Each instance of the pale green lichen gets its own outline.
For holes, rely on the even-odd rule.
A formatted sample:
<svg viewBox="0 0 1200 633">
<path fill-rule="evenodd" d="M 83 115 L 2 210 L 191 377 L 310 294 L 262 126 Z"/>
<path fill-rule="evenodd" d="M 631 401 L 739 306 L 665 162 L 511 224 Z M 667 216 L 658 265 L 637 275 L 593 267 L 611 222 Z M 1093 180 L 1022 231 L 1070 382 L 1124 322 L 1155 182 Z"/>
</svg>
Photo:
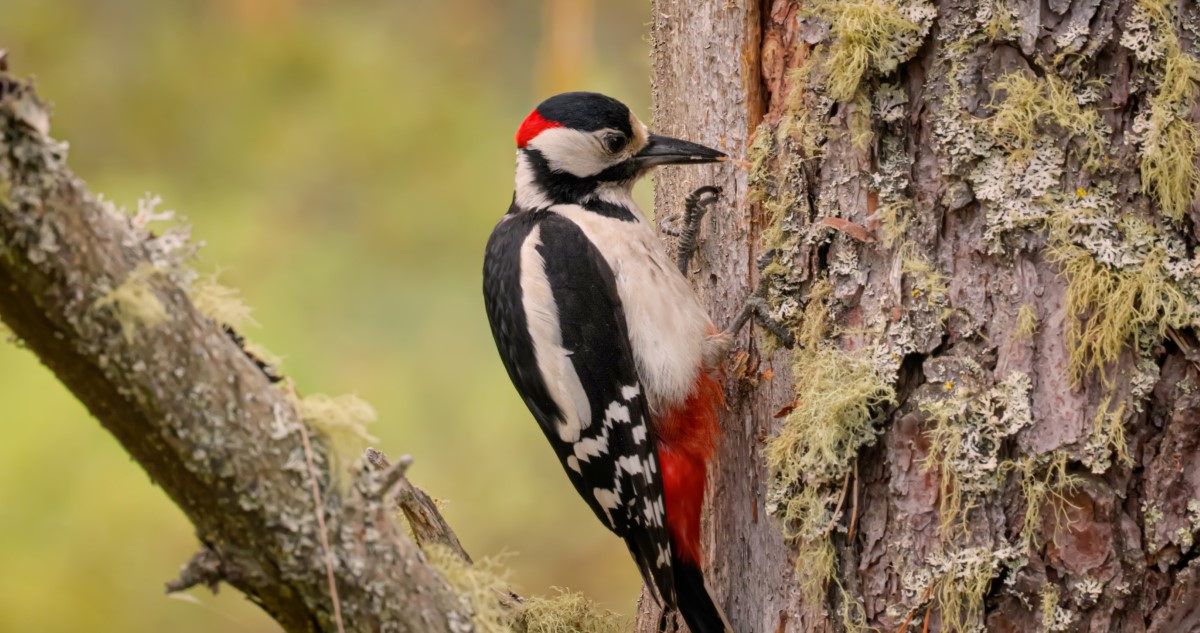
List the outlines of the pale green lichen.
<svg viewBox="0 0 1200 633">
<path fill-rule="evenodd" d="M 939 551 L 931 553 L 926 560 L 928 575 L 932 578 L 934 607 L 939 613 L 942 630 L 961 632 L 983 632 L 984 599 L 989 588 L 1002 569 L 1020 560 L 1020 552 L 1011 547 L 969 547 L 949 552 Z"/>
<path fill-rule="evenodd" d="M 1140 0 L 1134 5 L 1120 43 L 1133 52 L 1138 61 L 1149 66 L 1162 66 L 1156 89 L 1148 101 L 1148 110 L 1135 120 L 1132 134 L 1140 144 L 1142 189 L 1156 197 L 1164 214 L 1173 219 L 1181 219 L 1200 192 L 1200 173 L 1194 161 L 1200 150 L 1200 132 L 1190 120 L 1189 114 L 1197 95 L 1197 82 L 1200 78 L 1200 63 L 1183 50 L 1174 28 L 1176 4 L 1157 0 Z"/>
<path fill-rule="evenodd" d="M 823 156 L 823 148 L 832 130 L 829 120 L 830 113 L 835 103 L 824 90 L 813 90 L 819 87 L 824 79 L 823 71 L 818 70 L 819 64 L 814 62 L 805 64 L 789 74 L 793 87 L 789 95 L 787 107 L 780 121 L 776 132 L 780 139 L 788 139 L 797 144 L 800 156 L 812 159 Z"/>
<path fill-rule="evenodd" d="M 217 281 L 218 274 L 200 276 L 192 283 L 188 290 L 189 297 L 195 307 L 203 314 L 217 323 L 227 325 L 239 330 L 249 326 L 257 327 L 258 323 L 253 319 L 252 310 L 241 298 L 239 290 L 223 285 Z"/>
<path fill-rule="evenodd" d="M 1075 614 L 1064 608 L 1060 603 L 1060 593 L 1058 587 L 1051 583 L 1045 583 L 1039 592 L 1042 630 L 1049 632 L 1071 631 L 1077 617 Z"/>
<path fill-rule="evenodd" d="M 994 145 L 985 133 L 985 129 L 969 112 L 964 103 L 963 87 L 976 81 L 967 62 L 984 41 L 981 36 L 963 35 L 959 30 L 960 36 L 953 39 L 942 41 L 934 61 L 934 70 L 930 75 L 938 85 L 932 94 L 940 94 L 939 107 L 933 110 L 934 136 L 940 154 L 946 162 L 946 174 L 964 176 L 970 171 L 978 158 L 988 155 Z"/>
<path fill-rule="evenodd" d="M 838 610 L 841 622 L 841 630 L 847 633 L 879 633 L 879 629 L 868 624 L 865 605 L 862 600 L 853 598 L 842 589 L 840 597 Z M 839 581 L 839 590 L 842 588 Z"/>
<path fill-rule="evenodd" d="M 941 310 L 945 308 L 947 301 L 947 286 L 948 278 L 929 261 L 926 255 L 911 243 L 906 243 L 901 248 L 901 272 L 909 282 L 909 293 L 912 298 L 921 300 L 931 307 Z"/>
<path fill-rule="evenodd" d="M 619 633 L 629 628 L 626 618 L 600 607 L 580 594 L 557 588 L 555 596 L 533 596 L 522 601 L 510 592 L 511 574 L 499 557 L 484 558 L 472 564 L 447 547 L 435 544 L 425 547 L 426 560 L 446 581 L 457 595 L 463 607 L 471 616 L 475 631 L 479 633 L 510 633 L 518 629 L 528 633 Z"/>
<path fill-rule="evenodd" d="M 975 19 L 988 41 L 1003 41 L 1015 39 L 1018 33 L 1017 21 L 1019 15 L 1016 7 L 1010 5 L 1006 0 L 986 0 L 977 4 Z"/>
<path fill-rule="evenodd" d="M 866 94 L 860 91 L 852 100 L 852 106 L 849 110 L 849 118 L 847 129 L 851 148 L 859 152 L 866 152 L 873 144 L 875 137 L 871 116 L 871 103 Z"/>
<path fill-rule="evenodd" d="M 510 572 L 496 558 L 483 558 L 472 564 L 466 561 L 457 553 L 443 545 L 431 544 L 424 551 L 427 561 L 446 581 L 458 596 L 463 608 L 471 614 L 474 630 L 480 633 L 512 633 L 511 625 L 514 619 L 514 611 L 509 605 L 514 601 L 509 591 L 510 581 Z"/>
<path fill-rule="evenodd" d="M 1077 385 L 1097 373 L 1104 390 L 1100 404 L 1093 413 L 1093 429 L 1083 451 L 1083 460 L 1095 473 L 1105 472 L 1115 459 L 1128 464 L 1130 459 L 1124 436 L 1124 418 L 1142 411 L 1144 401 L 1158 382 L 1160 372 L 1153 348 L 1172 329 L 1192 326 L 1200 316 L 1200 281 L 1184 237 L 1170 226 L 1156 225 L 1121 210 L 1115 198 L 1114 186 L 1101 180 L 1093 190 L 1054 195 L 1048 204 L 1055 209 L 1048 221 L 1048 242 L 1045 253 L 1066 280 L 1066 341 L 1069 354 L 1068 377 Z M 1133 357 L 1133 370 L 1127 378 L 1128 394 L 1118 394 L 1113 369 L 1125 353 Z"/>
<path fill-rule="evenodd" d="M 1125 435 L 1124 422 L 1127 406 L 1125 401 L 1119 402 L 1116 406 L 1112 406 L 1112 396 L 1103 399 L 1098 406 L 1093 419 L 1092 431 L 1084 448 L 1083 463 L 1091 468 L 1092 472 L 1099 474 L 1106 472 L 1111 465 L 1114 458 L 1119 462 L 1127 466 L 1132 465 L 1132 457 L 1129 453 Z"/>
<path fill-rule="evenodd" d="M 1194 544 L 1194 537 L 1193 532 L 1188 526 L 1182 526 L 1176 530 L 1174 541 L 1179 545 L 1181 553 L 1189 553 Z"/>
<path fill-rule="evenodd" d="M 295 401 L 296 409 L 302 421 L 323 434 L 329 439 L 334 457 L 341 468 L 346 468 L 362 455 L 367 445 L 378 440 L 367 432 L 368 425 L 376 421 L 377 415 L 374 409 L 369 403 L 354 395 L 345 395 L 334 397 L 323 394 L 314 394 Z"/>
<path fill-rule="evenodd" d="M 1153 503 L 1149 501 L 1144 501 L 1142 505 L 1143 519 L 1143 530 L 1149 551 L 1156 551 L 1161 545 L 1158 539 L 1156 527 L 1159 522 L 1165 517 L 1162 508 L 1157 503 Z"/>
<path fill-rule="evenodd" d="M 950 373 L 941 376 L 935 367 L 930 367 L 930 379 L 944 384 L 938 395 L 918 402 L 920 409 L 927 416 L 929 449 L 924 465 L 925 470 L 936 470 L 939 475 L 939 514 L 941 535 L 948 538 L 968 530 L 968 510 L 977 505 L 978 500 L 999 490 L 1004 472 L 1000 456 L 1003 440 L 1033 423 L 1029 394 L 1032 382 L 1023 372 L 1012 372 L 1002 383 L 980 392 L 974 386 L 980 382 L 979 370 L 965 359 L 959 359 L 956 368 L 947 370 L 960 372 L 957 377 Z"/>
<path fill-rule="evenodd" d="M 831 239 L 832 244 L 827 261 L 828 278 L 834 284 L 835 288 L 841 288 L 859 285 L 865 282 L 866 276 L 864 269 L 859 259 L 858 250 L 848 237 L 838 234 Z"/>
<path fill-rule="evenodd" d="M 993 115 L 983 122 L 998 146 L 1007 152 L 1011 160 L 1023 160 L 1033 152 L 1035 141 L 1051 133 L 1055 138 L 1067 137 L 1079 138 L 1083 143 L 1085 165 L 1098 166 L 1108 142 L 1108 131 L 1095 107 L 1087 107 L 1080 101 L 1079 88 L 1052 74 L 1036 77 L 1023 73 L 1010 73 L 1000 77 L 991 86 Z M 996 101 L 1002 93 L 1004 99 Z"/>
<path fill-rule="evenodd" d="M 1177 529 L 1175 542 L 1179 543 L 1183 553 L 1189 552 L 1195 544 L 1195 537 L 1197 532 L 1200 532 L 1200 500 L 1196 499 L 1190 499 L 1186 506 L 1187 524 Z"/>
<path fill-rule="evenodd" d="M 1079 384 L 1085 375 L 1096 370 L 1107 379 L 1107 371 L 1127 345 L 1138 346 L 1143 331 L 1152 331 L 1159 338 L 1170 328 L 1184 327 L 1195 319 L 1195 306 L 1177 284 L 1172 282 L 1166 267 L 1170 256 L 1160 245 L 1152 246 L 1139 266 L 1115 269 L 1096 260 L 1091 251 L 1071 243 L 1055 243 L 1047 252 L 1048 258 L 1058 265 L 1062 275 L 1067 278 L 1066 307 L 1068 316 L 1067 339 L 1070 352 L 1069 375 L 1074 383 Z"/>
<path fill-rule="evenodd" d="M 879 170 L 871 175 L 871 186 L 877 192 L 878 206 L 870 220 L 878 225 L 875 234 L 883 248 L 892 248 L 901 242 L 907 230 L 909 221 L 913 211 L 912 199 L 906 194 L 911 182 L 911 157 L 905 150 L 899 137 L 885 134 L 880 145 Z"/>
<path fill-rule="evenodd" d="M 1135 121 L 1134 132 L 1141 137 L 1141 173 L 1143 190 L 1154 194 L 1166 216 L 1176 220 L 1181 219 L 1200 192 L 1200 173 L 1194 161 L 1200 152 L 1200 132 L 1187 116 L 1197 97 L 1196 81 L 1200 79 L 1200 63 L 1181 51 L 1176 51 L 1167 57 L 1162 82 L 1158 90 L 1149 100 L 1149 116 Z"/>
<path fill-rule="evenodd" d="M 761 204 L 765 220 L 761 239 L 766 250 L 774 254 L 772 259 L 761 272 L 763 279 L 768 280 L 766 297 L 773 319 L 788 326 L 797 325 L 802 309 L 798 296 L 803 286 L 801 276 L 791 264 L 798 255 L 805 226 L 809 222 L 807 201 L 795 193 L 804 189 L 803 160 L 797 150 L 796 142 L 764 124 L 757 129 L 748 156 L 751 161 L 749 199 Z M 774 349 L 774 338 L 765 340 L 766 350 Z M 775 160 L 777 152 L 781 158 Z"/>
<path fill-rule="evenodd" d="M 829 341 L 831 286 L 823 281 L 815 284 L 796 333 L 797 345 L 792 368 L 798 393 L 793 408 L 786 416 L 778 432 L 768 440 L 763 450 L 769 474 L 767 497 L 768 511 L 780 519 L 784 536 L 798 547 L 797 571 L 804 594 L 814 601 L 827 585 L 834 568 L 834 552 L 828 537 L 837 519 L 838 493 L 860 449 L 874 442 L 877 436 L 874 420 L 877 408 L 895 400 L 893 385 L 877 372 L 870 354 L 856 354 L 839 349 Z"/>
<path fill-rule="evenodd" d="M 163 201 L 160 196 L 148 194 L 137 201 L 136 210 L 127 216 L 126 211 L 109 201 L 101 199 L 100 203 L 110 215 L 128 222 L 131 229 L 125 246 L 139 247 L 147 256 L 156 269 L 165 273 L 178 284 L 185 287 L 189 286 L 196 277 L 196 273 L 187 264 L 201 246 L 191 240 L 191 226 L 178 220 L 176 212 L 170 209 L 158 210 Z"/>
<path fill-rule="evenodd" d="M 620 615 L 602 608 L 579 593 L 556 588 L 557 595 L 551 597 L 535 596 L 526 599 L 523 610 L 526 628 L 526 633 L 620 633 L 630 628 L 627 619 Z"/>
<path fill-rule="evenodd" d="M 1107 360 L 1112 360 L 1123 342 L 1138 343 L 1137 331 L 1148 325 L 1160 337 L 1166 327 L 1180 327 L 1195 319 L 1200 289 L 1193 259 L 1189 257 L 1185 239 L 1169 227 L 1156 226 L 1133 215 L 1121 212 L 1115 200 L 1112 185 L 1100 182 L 1093 192 L 1061 198 L 1056 202 L 1057 209 L 1050 223 L 1048 257 L 1059 263 L 1078 301 L 1073 312 L 1086 319 L 1088 308 L 1108 312 L 1117 307 L 1109 323 L 1099 323 L 1104 333 L 1098 352 Z M 1092 298 L 1115 290 L 1121 291 L 1114 305 L 1091 305 Z M 1074 370 L 1099 368 L 1073 364 Z"/>
<path fill-rule="evenodd" d="M 779 433 L 768 442 L 765 453 L 769 470 L 785 482 L 798 482 L 810 479 L 829 483 L 845 474 L 851 457 L 862 447 L 873 442 L 877 433 L 872 425 L 874 408 L 893 400 L 893 389 L 877 375 L 870 358 L 826 347 L 822 349 L 798 351 L 793 366 L 798 391 L 797 406 L 787 417 Z"/>
<path fill-rule="evenodd" d="M 1103 591 L 1105 583 L 1097 578 L 1090 576 L 1085 576 L 1075 584 L 1075 592 L 1078 597 L 1079 604 L 1085 608 L 1092 606 L 1097 602 Z"/>
<path fill-rule="evenodd" d="M 1052 539 L 1056 537 L 1059 529 L 1068 523 L 1067 508 L 1071 505 L 1068 498 L 1082 482 L 1081 478 L 1068 472 L 1069 455 L 1064 451 L 1059 450 L 1048 453 L 1028 456 L 1015 461 L 1003 461 L 999 470 L 1001 474 L 1011 472 L 1015 473 L 1025 506 L 1020 533 L 1020 545 L 1028 552 L 1042 543 L 1038 537 L 1044 513 L 1049 510 L 1053 517 Z"/>
<path fill-rule="evenodd" d="M 773 496 L 768 490 L 767 509 L 779 518 L 784 538 L 796 548 L 795 575 L 806 603 L 819 604 L 835 572 L 836 554 L 830 537 L 831 527 L 837 522 L 833 511 L 837 503 L 836 492 L 812 484 L 792 493 L 777 490 Z"/>
<path fill-rule="evenodd" d="M 1162 59 L 1170 48 L 1173 34 L 1167 31 L 1171 28 L 1171 17 L 1169 4 L 1160 0 L 1145 0 L 1134 3 L 1120 39 L 1120 44 L 1131 51 L 1139 62 L 1146 64 Z"/>
<path fill-rule="evenodd" d="M 1047 203 L 1047 196 L 1059 187 L 1066 158 L 1062 149 L 1040 139 L 1034 142 L 1027 152 L 1013 158 L 1001 153 L 989 153 L 966 175 L 975 196 L 981 203 L 986 219 L 984 238 L 989 254 L 999 255 L 1011 250 L 1004 239 L 1018 229 L 1040 229 L 1054 211 Z"/>
<path fill-rule="evenodd" d="M 979 159 L 966 175 L 987 216 L 985 236 L 989 253 L 998 254 L 1011 250 L 1003 239 L 1019 229 L 1041 229 L 1059 208 L 1056 196 L 1065 172 L 1070 146 L 1065 147 L 1055 139 L 1077 139 L 1080 148 L 1077 152 L 1085 169 L 1096 171 L 1106 164 L 1110 132 L 1093 104 L 1094 86 L 1072 84 L 1052 74 L 1039 78 L 1020 73 L 1010 73 L 999 78 L 992 85 L 992 115 L 976 124 L 977 130 L 972 136 L 971 152 Z"/>
<path fill-rule="evenodd" d="M 836 101 L 848 101 L 853 99 L 863 79 L 870 74 L 883 76 L 894 72 L 899 65 L 913 56 L 923 41 L 936 15 L 936 9 L 923 2 L 903 2 L 888 0 L 819 0 L 805 10 L 805 15 L 818 17 L 830 24 L 832 39 L 825 56 L 824 63 L 827 73 L 826 89 L 829 96 Z"/>
<path fill-rule="evenodd" d="M 1038 318 L 1036 310 L 1033 305 L 1025 303 L 1021 305 L 1018 311 L 1015 327 L 1013 333 L 1014 337 L 1021 340 L 1026 340 L 1031 339 L 1038 329 Z"/>
<path fill-rule="evenodd" d="M 106 293 L 93 304 L 93 309 L 110 311 L 117 322 L 126 341 L 131 342 L 142 329 L 151 328 L 168 320 L 169 316 L 164 305 L 150 284 L 150 279 L 159 271 L 151 264 L 142 262 L 117 287 Z"/>
</svg>

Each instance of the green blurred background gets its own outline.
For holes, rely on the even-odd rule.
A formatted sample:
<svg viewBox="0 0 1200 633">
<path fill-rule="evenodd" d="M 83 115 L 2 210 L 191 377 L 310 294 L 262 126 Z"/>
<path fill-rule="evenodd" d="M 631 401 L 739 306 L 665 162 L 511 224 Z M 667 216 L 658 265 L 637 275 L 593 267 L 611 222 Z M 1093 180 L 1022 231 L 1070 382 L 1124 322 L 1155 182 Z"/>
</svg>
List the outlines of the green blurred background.
<svg viewBox="0 0 1200 633">
<path fill-rule="evenodd" d="M 478 557 L 506 552 L 520 591 L 545 594 L 553 584 L 578 589 L 616 611 L 632 613 L 640 582 L 620 542 L 604 531 L 574 492 L 503 372 L 490 339 L 479 290 L 482 252 L 488 232 L 510 202 L 515 127 L 538 100 L 560 90 L 587 88 L 616 95 L 649 117 L 648 1 L 644 0 L 327 0 L 3 0 L 0 4 L 0 41 L 16 74 L 36 77 L 39 93 L 54 104 L 53 134 L 70 142 L 70 165 L 95 191 L 131 209 L 146 192 L 158 194 L 194 226 L 194 238 L 206 242 L 196 266 L 241 289 L 263 327 L 247 334 L 279 355 L 302 393 L 356 393 L 376 406 L 381 419 L 372 429 L 386 453 L 415 455 L 411 478 L 439 499 L 470 551 Z M 28 351 L 0 344 L 0 631 L 242 632 L 277 631 L 278 627 L 232 589 L 169 599 L 161 588 L 197 547 L 188 521 Z"/>
</svg>

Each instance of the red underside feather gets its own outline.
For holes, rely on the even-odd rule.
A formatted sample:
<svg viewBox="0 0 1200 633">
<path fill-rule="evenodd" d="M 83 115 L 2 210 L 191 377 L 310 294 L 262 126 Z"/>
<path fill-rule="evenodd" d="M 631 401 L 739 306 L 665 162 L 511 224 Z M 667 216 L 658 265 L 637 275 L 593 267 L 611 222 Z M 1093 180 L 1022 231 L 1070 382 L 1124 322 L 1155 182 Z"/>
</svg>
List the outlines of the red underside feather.
<svg viewBox="0 0 1200 633">
<path fill-rule="evenodd" d="M 657 418 L 655 426 L 658 437 L 658 452 L 661 469 L 668 526 L 676 556 L 698 565 L 700 558 L 700 517 L 705 491 L 706 465 L 714 450 L 719 433 L 717 414 L 723 403 L 724 395 L 716 376 L 702 370 L 692 393 L 682 405 L 673 408 Z"/>
</svg>

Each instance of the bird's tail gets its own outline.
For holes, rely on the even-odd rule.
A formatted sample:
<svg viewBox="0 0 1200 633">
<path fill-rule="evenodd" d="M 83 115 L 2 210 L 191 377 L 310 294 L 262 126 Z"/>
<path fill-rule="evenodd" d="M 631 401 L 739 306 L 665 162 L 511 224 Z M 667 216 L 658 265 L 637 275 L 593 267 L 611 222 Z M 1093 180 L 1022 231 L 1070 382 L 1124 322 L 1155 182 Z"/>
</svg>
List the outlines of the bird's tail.
<svg viewBox="0 0 1200 633">
<path fill-rule="evenodd" d="M 674 556 L 672 561 L 678 610 L 692 633 L 734 633 L 726 617 L 718 605 L 714 602 L 706 585 L 703 572 L 697 563 Z"/>
</svg>

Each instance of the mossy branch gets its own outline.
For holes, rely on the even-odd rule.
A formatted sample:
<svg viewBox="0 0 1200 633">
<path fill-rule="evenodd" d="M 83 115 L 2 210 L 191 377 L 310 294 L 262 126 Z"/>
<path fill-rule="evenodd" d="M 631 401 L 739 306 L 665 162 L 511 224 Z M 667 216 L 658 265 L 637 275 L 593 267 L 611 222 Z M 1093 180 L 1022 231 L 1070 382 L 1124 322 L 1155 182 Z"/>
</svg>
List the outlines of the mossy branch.
<svg viewBox="0 0 1200 633">
<path fill-rule="evenodd" d="M 383 474 L 365 469 L 354 473 L 347 485 L 334 485 L 334 457 L 328 436 L 301 418 L 291 394 L 271 380 L 227 333 L 192 304 L 185 285 L 156 260 L 155 237 L 91 195 L 65 164 L 65 146 L 49 137 L 48 112 L 29 87 L 0 70 L 0 295 L 0 319 L 77 396 L 193 522 L 212 569 L 274 617 L 287 631 L 328 631 L 336 628 L 317 512 L 321 513 L 345 631 L 471 631 L 472 614 L 406 535 L 381 484 Z M 312 470 L 305 467 L 304 431 L 312 438 Z M 309 476 L 315 475 L 323 507 L 315 507 Z"/>
</svg>

